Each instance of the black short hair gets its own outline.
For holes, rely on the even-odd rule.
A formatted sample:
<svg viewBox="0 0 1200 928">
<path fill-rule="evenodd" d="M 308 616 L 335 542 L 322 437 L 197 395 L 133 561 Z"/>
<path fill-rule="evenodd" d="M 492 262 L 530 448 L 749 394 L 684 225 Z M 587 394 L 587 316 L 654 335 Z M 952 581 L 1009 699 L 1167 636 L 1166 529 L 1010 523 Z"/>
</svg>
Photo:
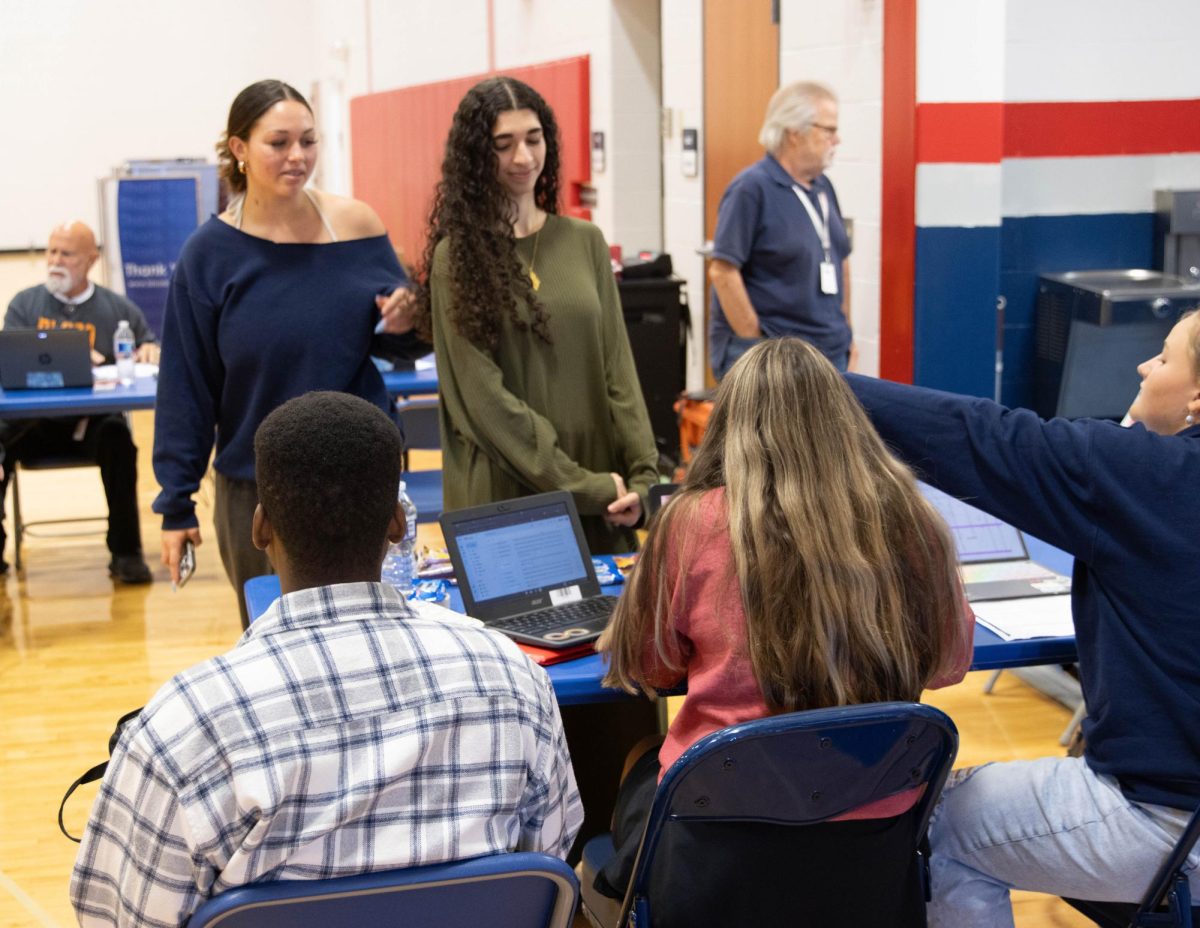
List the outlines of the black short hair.
<svg viewBox="0 0 1200 928">
<path fill-rule="evenodd" d="M 264 419 L 254 437 L 258 499 L 295 568 L 308 574 L 324 574 L 360 570 L 382 560 L 388 526 L 397 502 L 403 444 L 397 425 L 379 408 L 355 396 L 333 392 L 311 392 L 284 403 Z"/>
</svg>

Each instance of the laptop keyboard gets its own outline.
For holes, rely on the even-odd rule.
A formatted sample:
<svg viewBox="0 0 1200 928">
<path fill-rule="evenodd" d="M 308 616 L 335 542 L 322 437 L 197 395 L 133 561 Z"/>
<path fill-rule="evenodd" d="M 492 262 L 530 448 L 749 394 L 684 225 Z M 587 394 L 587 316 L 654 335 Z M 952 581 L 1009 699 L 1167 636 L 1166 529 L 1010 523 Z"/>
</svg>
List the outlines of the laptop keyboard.
<svg viewBox="0 0 1200 928">
<path fill-rule="evenodd" d="M 1013 580 L 1029 580 L 1048 579 L 1056 576 L 1052 571 L 1033 562 L 1027 561 L 995 562 L 986 562 L 960 565 L 964 584 Z"/>
<path fill-rule="evenodd" d="M 608 596 L 601 596 L 570 603 L 554 606 L 502 620 L 488 623 L 491 627 L 504 632 L 515 633 L 536 637 L 559 629 L 587 623 L 610 615 L 615 605 L 618 597 Z"/>
</svg>

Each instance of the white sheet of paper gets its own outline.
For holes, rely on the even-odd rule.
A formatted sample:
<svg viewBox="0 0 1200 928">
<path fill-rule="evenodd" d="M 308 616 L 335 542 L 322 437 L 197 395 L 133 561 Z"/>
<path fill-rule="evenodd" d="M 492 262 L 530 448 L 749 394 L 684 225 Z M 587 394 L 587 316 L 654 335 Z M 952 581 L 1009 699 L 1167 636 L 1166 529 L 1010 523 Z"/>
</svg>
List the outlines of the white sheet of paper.
<svg viewBox="0 0 1200 928">
<path fill-rule="evenodd" d="M 432 370 L 436 368 L 435 357 L 433 351 L 427 355 L 417 359 L 414 364 L 415 370 Z"/>
<path fill-rule="evenodd" d="M 115 363 L 93 367 L 93 379 L 97 382 L 117 380 L 117 371 Z M 135 364 L 135 376 L 139 378 L 150 377 L 157 377 L 159 365 L 139 362 Z"/>
<path fill-rule="evenodd" d="M 1006 641 L 1021 640 L 1043 637 L 1062 637 L 1075 635 L 1071 612 L 1071 597 L 1067 595 L 1049 595 L 1038 597 L 978 602 L 972 603 L 972 607 L 979 622 Z"/>
</svg>

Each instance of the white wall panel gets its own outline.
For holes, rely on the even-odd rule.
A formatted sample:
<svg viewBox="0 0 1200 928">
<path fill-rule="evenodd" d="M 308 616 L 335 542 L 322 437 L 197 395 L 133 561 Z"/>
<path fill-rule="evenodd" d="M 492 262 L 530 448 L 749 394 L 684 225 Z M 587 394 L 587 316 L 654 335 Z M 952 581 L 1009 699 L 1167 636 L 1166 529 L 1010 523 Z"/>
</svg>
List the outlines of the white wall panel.
<svg viewBox="0 0 1200 928">
<path fill-rule="evenodd" d="M 998 101 L 1003 99 L 1005 66 L 1005 8 L 1009 0 L 920 0 L 917 6 L 917 99 L 918 103 Z"/>
<path fill-rule="evenodd" d="M 704 245 L 704 166 L 702 156 L 704 148 L 703 95 L 703 0 L 661 0 L 662 106 L 668 114 L 662 139 L 663 219 L 664 250 L 671 254 L 675 273 L 687 282 L 692 318 L 687 354 L 686 382 L 689 389 L 703 389 L 705 375 L 704 364 L 706 333 L 704 329 L 704 260 L 695 252 Z M 681 133 L 683 128 L 699 129 L 698 173 L 695 177 L 684 177 L 682 170 Z"/>
<path fill-rule="evenodd" d="M 43 247 L 52 224 L 76 216 L 99 229 L 96 180 L 130 158 L 214 157 L 214 145 L 225 124 L 230 102 L 245 85 L 267 77 L 283 78 L 307 94 L 320 73 L 314 30 L 314 0 L 211 0 L 201 8 L 181 0 L 61 0 L 50 5 L 39 0 L 5 0 L 0 7 L 0 120 L 6 140 L 0 160 L 0 248 Z"/>
<path fill-rule="evenodd" d="M 609 184 L 606 194 L 611 203 L 613 233 L 627 247 L 656 250 L 663 248 L 663 224 L 662 145 L 660 130 L 662 55 L 658 4 L 639 0 L 614 0 L 609 6 L 610 64 L 607 74 L 593 70 L 593 80 L 606 80 L 611 88 L 608 127 Z"/>
<path fill-rule="evenodd" d="M 371 92 L 455 78 L 487 70 L 487 0 L 454 0 L 448 3 L 394 2 L 390 0 L 366 0 L 370 8 L 370 32 Z M 342 17 L 346 8 L 358 4 L 325 0 L 333 6 L 333 17 Z M 354 95 L 370 92 L 364 85 L 355 89 Z"/>
<path fill-rule="evenodd" d="M 842 140 L 829 175 L 837 190 L 844 215 L 855 220 L 855 253 L 851 258 L 851 315 L 860 349 L 860 371 L 878 373 L 879 276 L 882 152 L 882 3 L 877 0 L 782 0 L 780 31 L 780 78 L 782 83 L 805 79 L 827 82 L 839 97 L 839 124 Z"/>
<path fill-rule="evenodd" d="M 1077 43 L 1062 37 L 1048 37 L 1040 42 L 1016 43 L 1009 45 L 1005 99 L 1012 102 L 1182 99 L 1200 96 L 1200 57 L 1198 53 L 1194 29 L 1187 39 L 1174 30 L 1152 45 L 1129 41 Z"/>
</svg>

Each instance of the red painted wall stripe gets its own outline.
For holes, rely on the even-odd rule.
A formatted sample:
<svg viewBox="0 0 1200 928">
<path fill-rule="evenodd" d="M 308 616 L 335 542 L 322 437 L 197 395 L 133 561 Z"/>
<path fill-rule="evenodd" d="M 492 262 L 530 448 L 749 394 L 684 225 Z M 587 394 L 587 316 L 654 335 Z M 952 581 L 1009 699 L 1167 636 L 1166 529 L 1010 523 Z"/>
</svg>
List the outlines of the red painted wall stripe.
<svg viewBox="0 0 1200 928">
<path fill-rule="evenodd" d="M 911 383 L 913 378 L 915 258 L 915 192 L 917 107 L 916 102 L 916 73 L 917 1 L 909 2 L 888 2 L 884 4 L 882 63 L 883 82 L 882 134 L 881 296 L 880 307 L 880 374 L 887 379 Z"/>
<path fill-rule="evenodd" d="M 1004 139 L 1004 105 L 1000 103 L 978 103 L 966 104 L 932 103 L 918 105 L 916 115 L 916 156 L 919 163 L 942 162 L 965 163 L 998 163 L 1002 158 Z"/>
<path fill-rule="evenodd" d="M 917 158 L 922 163 L 950 162 L 995 163 L 1002 158 L 1145 155 L 1200 151 L 1200 99 L 1033 103 L 928 103 L 917 106 Z"/>
<path fill-rule="evenodd" d="M 1200 99 L 1129 101 L 1073 103 L 1010 103 L 1005 106 L 1004 157 L 1043 157 L 1101 155 L 1137 155 L 1200 151 Z"/>
</svg>

